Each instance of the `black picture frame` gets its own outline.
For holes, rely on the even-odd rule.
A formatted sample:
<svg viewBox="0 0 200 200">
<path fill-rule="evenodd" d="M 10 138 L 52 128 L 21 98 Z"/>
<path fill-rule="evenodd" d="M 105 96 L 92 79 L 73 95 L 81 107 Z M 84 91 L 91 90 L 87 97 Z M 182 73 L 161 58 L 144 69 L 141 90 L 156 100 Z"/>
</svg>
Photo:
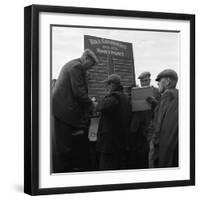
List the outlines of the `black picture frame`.
<svg viewBox="0 0 200 200">
<path fill-rule="evenodd" d="M 97 191 L 122 190 L 131 189 L 153 188 L 179 186 L 195 185 L 195 15 L 189 14 L 183 14 L 139 11 L 117 10 L 92 8 L 72 7 L 55 6 L 39 5 L 32 5 L 24 8 L 24 14 L 24 192 L 31 195 L 57 194 L 62 193 L 92 192 Z M 39 15 L 41 12 L 56 13 L 65 13 L 86 14 L 104 16 L 111 16 L 133 17 L 176 20 L 187 20 L 190 24 L 190 71 L 190 106 L 190 178 L 187 180 L 167 181 L 157 182 L 133 183 L 84 186 L 73 187 L 39 188 L 39 122 L 38 118 L 39 114 Z"/>
</svg>

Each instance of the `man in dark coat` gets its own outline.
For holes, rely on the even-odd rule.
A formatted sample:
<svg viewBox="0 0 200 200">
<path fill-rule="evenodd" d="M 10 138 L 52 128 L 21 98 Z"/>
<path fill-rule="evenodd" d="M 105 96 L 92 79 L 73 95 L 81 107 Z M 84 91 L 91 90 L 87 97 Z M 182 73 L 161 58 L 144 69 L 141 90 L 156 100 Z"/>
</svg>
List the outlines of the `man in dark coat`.
<svg viewBox="0 0 200 200">
<path fill-rule="evenodd" d="M 154 138 L 155 152 L 156 155 L 154 156 L 158 158 L 158 167 L 178 167 L 178 91 L 176 88 L 176 86 L 178 79 L 177 73 L 173 70 L 167 69 L 158 74 L 156 81 L 158 81 L 159 90 L 161 94 L 162 94 L 157 113 L 155 117 L 155 134 Z"/>
<path fill-rule="evenodd" d="M 148 168 L 149 166 L 149 158 L 150 144 L 149 142 L 150 138 L 149 131 L 149 127 L 153 117 L 153 111 L 160 97 L 160 94 L 157 88 L 153 87 L 153 97 L 149 97 L 145 100 L 151 104 L 152 108 L 151 110 L 139 111 L 133 112 L 132 117 L 131 123 L 131 127 L 129 139 L 129 149 L 128 164 L 128 168 L 135 169 L 141 169 Z M 151 81 L 150 76 L 151 76 L 150 72 L 144 72 L 139 75 L 138 79 L 140 80 L 141 87 L 149 87 Z"/>
<path fill-rule="evenodd" d="M 86 49 L 80 59 L 75 59 L 67 63 L 63 66 L 52 90 L 52 112 L 54 125 L 53 127 L 52 134 L 53 172 L 63 172 L 72 171 L 80 167 L 80 161 L 83 168 L 90 162 L 87 159 L 87 145 L 88 141 L 87 132 L 89 121 L 89 113 L 92 109 L 92 102 L 88 96 L 88 89 L 86 77 L 86 71 L 97 63 L 97 58 L 95 54 L 90 50 Z M 80 153 L 84 153 L 81 156 Z"/>
<path fill-rule="evenodd" d="M 123 92 L 123 88 L 120 82 L 120 77 L 115 74 L 111 74 L 105 82 L 109 92 L 107 96 L 103 100 L 99 106 L 99 109 L 101 113 L 97 137 L 97 150 L 100 154 L 99 169 L 102 170 L 111 170 L 122 169 L 126 168 L 126 160 L 127 142 L 129 132 L 131 112 L 131 105 L 129 101 L 127 96 Z"/>
</svg>

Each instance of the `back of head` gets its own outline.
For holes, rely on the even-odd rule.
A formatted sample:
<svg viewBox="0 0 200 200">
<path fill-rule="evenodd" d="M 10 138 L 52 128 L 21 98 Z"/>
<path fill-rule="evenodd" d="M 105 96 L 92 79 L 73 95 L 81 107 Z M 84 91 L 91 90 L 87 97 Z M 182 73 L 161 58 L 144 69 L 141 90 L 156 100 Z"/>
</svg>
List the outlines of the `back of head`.
<svg viewBox="0 0 200 200">
<path fill-rule="evenodd" d="M 121 79 L 119 75 L 117 74 L 111 74 L 111 76 L 110 74 L 106 80 L 103 81 L 108 84 L 113 83 L 118 86 L 119 85 L 121 85 Z"/>
</svg>

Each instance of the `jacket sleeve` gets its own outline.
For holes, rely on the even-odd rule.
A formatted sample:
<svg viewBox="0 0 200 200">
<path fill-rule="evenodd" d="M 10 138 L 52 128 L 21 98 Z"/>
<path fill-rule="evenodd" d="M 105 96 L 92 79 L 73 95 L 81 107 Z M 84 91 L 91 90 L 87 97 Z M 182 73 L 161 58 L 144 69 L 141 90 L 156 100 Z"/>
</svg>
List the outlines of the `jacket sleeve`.
<svg viewBox="0 0 200 200">
<path fill-rule="evenodd" d="M 157 101 L 160 101 L 161 97 L 161 95 L 158 89 L 158 88 L 153 87 L 153 95 Z"/>
<path fill-rule="evenodd" d="M 105 97 L 101 103 L 100 104 L 98 108 L 99 111 L 104 112 L 111 112 L 115 110 L 115 108 L 116 110 L 119 103 L 119 100 L 113 95 Z"/>
<path fill-rule="evenodd" d="M 91 100 L 88 96 L 87 87 L 85 83 L 83 75 L 81 70 L 78 67 L 74 69 L 71 72 L 70 76 L 70 80 L 72 88 L 74 94 L 77 98 L 80 103 L 89 104 L 87 105 L 92 105 L 92 101 Z"/>
</svg>

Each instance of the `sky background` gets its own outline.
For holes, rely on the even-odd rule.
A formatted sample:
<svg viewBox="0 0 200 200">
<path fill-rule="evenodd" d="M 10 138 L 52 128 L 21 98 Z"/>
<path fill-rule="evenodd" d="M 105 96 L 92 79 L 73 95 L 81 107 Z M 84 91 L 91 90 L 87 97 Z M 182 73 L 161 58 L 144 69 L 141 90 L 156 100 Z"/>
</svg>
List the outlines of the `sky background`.
<svg viewBox="0 0 200 200">
<path fill-rule="evenodd" d="M 123 30 L 84 28 L 60 27 L 53 27 L 52 32 L 52 78 L 57 78 L 59 74 L 60 70 L 65 63 L 75 58 L 79 58 L 84 50 L 84 35 L 90 35 L 115 40 L 132 43 L 133 47 L 134 60 L 135 68 L 136 80 L 136 84 L 139 84 L 139 80 L 137 78 L 141 72 L 145 71 L 149 71 L 151 74 L 151 84 L 155 86 L 157 85 L 155 79 L 158 73 L 165 69 L 170 68 L 175 70 L 179 75 L 179 59 L 180 61 L 179 53 L 179 37 L 180 37 L 179 33 L 171 32 L 144 31 L 132 30 Z"/>
</svg>

